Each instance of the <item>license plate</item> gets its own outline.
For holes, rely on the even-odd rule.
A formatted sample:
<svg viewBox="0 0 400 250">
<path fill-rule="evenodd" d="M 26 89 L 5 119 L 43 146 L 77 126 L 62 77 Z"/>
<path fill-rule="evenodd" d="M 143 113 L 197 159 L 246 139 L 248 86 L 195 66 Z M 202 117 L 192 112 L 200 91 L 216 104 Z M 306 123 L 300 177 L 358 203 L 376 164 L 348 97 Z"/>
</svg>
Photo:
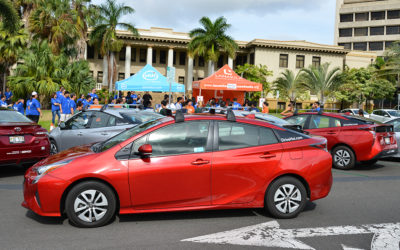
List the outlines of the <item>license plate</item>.
<svg viewBox="0 0 400 250">
<path fill-rule="evenodd" d="M 385 140 L 385 144 L 390 145 L 391 143 L 391 141 L 389 137 L 386 137 Z"/>
<path fill-rule="evenodd" d="M 16 144 L 23 143 L 25 142 L 24 137 L 25 136 L 11 136 L 10 135 L 9 140 L 11 144 Z"/>
</svg>

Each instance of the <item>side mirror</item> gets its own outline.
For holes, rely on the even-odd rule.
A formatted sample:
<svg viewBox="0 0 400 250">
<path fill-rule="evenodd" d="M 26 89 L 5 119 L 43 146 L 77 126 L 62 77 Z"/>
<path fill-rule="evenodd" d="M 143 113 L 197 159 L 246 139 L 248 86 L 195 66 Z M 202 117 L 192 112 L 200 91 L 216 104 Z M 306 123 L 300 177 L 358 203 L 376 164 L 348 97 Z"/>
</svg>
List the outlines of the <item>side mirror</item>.
<svg viewBox="0 0 400 250">
<path fill-rule="evenodd" d="M 65 123 L 63 122 L 62 121 L 59 125 L 60 129 L 65 129 L 66 127 Z"/>
<path fill-rule="evenodd" d="M 140 156 L 150 156 L 152 153 L 152 146 L 149 144 L 145 144 L 141 146 L 140 146 L 138 150 Z"/>
</svg>

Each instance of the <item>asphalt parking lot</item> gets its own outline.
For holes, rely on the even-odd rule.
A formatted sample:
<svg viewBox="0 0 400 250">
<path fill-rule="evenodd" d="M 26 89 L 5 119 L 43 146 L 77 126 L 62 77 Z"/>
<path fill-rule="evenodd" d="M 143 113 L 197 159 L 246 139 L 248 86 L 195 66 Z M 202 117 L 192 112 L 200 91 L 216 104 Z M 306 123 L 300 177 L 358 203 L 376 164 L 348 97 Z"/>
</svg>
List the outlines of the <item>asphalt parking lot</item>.
<svg viewBox="0 0 400 250">
<path fill-rule="evenodd" d="M 372 166 L 360 166 L 351 171 L 333 170 L 334 182 L 331 193 L 327 198 L 308 203 L 305 211 L 296 218 L 288 220 L 275 220 L 261 210 L 251 210 L 253 209 L 149 214 L 118 216 L 114 222 L 105 227 L 93 229 L 81 229 L 71 226 L 66 218 L 50 218 L 40 217 L 20 206 L 22 199 L 22 185 L 24 169 L 12 167 L 0 167 L 0 235 L 1 249 L 199 249 L 239 249 L 248 248 L 287 249 L 291 248 L 310 249 L 400 249 L 400 161 L 380 161 Z"/>
</svg>

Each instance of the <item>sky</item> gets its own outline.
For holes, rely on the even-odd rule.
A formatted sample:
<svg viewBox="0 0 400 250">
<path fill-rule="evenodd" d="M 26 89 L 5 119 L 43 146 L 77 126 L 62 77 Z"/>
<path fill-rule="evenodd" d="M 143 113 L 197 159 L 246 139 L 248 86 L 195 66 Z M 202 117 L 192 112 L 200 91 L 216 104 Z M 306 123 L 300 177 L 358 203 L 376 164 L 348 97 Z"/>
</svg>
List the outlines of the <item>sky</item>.
<svg viewBox="0 0 400 250">
<path fill-rule="evenodd" d="M 139 1 L 133 0 L 117 0 L 118 3 L 123 3 L 132 7 L 135 9 L 135 13 L 124 17 L 122 21 L 133 23 L 136 28 L 147 29 L 154 27 L 171 28 L 175 31 L 182 32 L 187 32 L 200 26 L 199 21 L 201 17 L 206 16 L 213 20 L 221 16 L 225 17 L 231 26 L 227 33 L 236 40 L 250 41 L 256 38 L 262 39 L 279 40 L 303 40 L 325 44 L 333 44 L 336 0 L 143 0 Z M 94 0 L 94 4 L 100 4 L 106 2 L 103 0 Z"/>
</svg>

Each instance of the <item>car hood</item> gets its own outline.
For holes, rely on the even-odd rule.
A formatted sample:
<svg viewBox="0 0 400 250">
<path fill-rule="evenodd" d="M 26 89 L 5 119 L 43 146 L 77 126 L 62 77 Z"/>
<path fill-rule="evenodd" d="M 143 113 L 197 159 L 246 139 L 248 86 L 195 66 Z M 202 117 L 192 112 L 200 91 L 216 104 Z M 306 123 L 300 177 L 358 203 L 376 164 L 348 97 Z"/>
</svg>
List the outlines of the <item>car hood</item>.
<svg viewBox="0 0 400 250">
<path fill-rule="evenodd" d="M 89 145 L 84 145 L 71 148 L 54 155 L 52 155 L 34 165 L 34 167 L 51 164 L 54 163 L 61 161 L 80 158 L 84 156 L 95 154 L 91 149 L 91 144 Z"/>
</svg>

